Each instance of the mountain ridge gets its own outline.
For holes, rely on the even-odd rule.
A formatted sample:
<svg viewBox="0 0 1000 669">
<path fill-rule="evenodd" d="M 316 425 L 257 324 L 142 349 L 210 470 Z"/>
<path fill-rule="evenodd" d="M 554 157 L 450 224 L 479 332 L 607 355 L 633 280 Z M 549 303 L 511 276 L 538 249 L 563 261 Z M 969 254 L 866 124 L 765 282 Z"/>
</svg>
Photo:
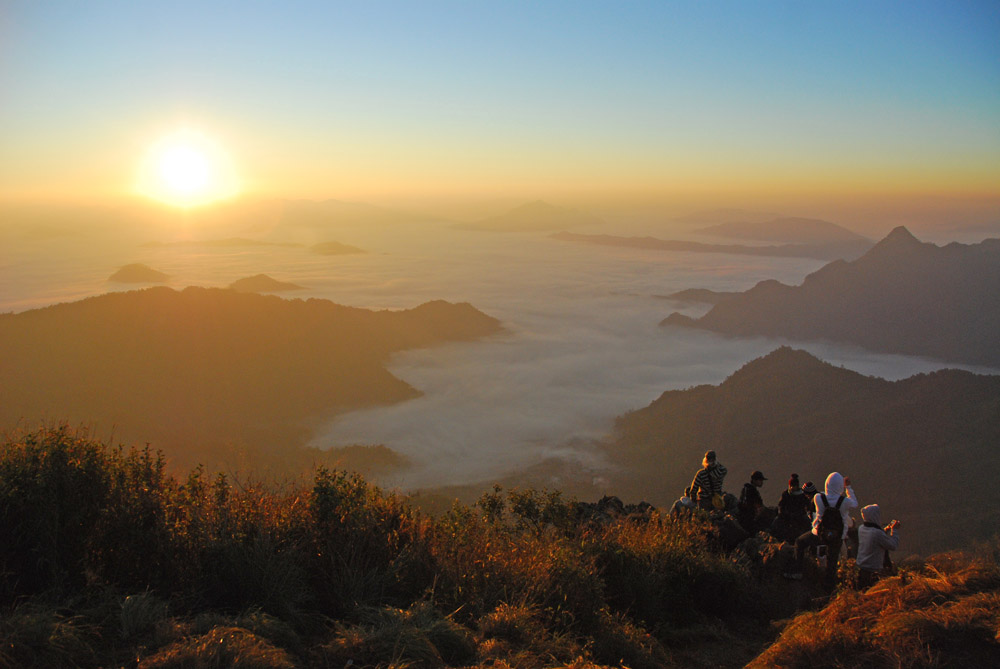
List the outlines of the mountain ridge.
<svg viewBox="0 0 1000 669">
<path fill-rule="evenodd" d="M 647 406 L 617 418 L 614 438 L 605 449 L 633 477 L 645 496 L 658 500 L 675 499 L 690 481 L 705 450 L 716 450 L 730 471 L 724 487 L 735 492 L 753 469 L 761 469 L 771 480 L 762 491 L 768 504 L 775 504 L 791 471 L 820 485 L 831 470 L 851 476 L 862 503 L 878 502 L 908 525 L 908 550 L 924 551 L 949 549 L 975 538 L 989 539 L 1000 520 L 1000 491 L 977 489 L 961 499 L 952 499 L 954 489 L 963 489 L 972 462 L 985 477 L 1000 475 L 1000 455 L 993 445 L 1000 440 L 1000 376 L 986 376 L 952 368 L 892 381 L 864 375 L 829 364 L 804 351 L 783 347 L 748 363 L 719 384 L 667 391 Z M 691 466 L 650 472 L 649 462 L 687 462 Z"/>
<path fill-rule="evenodd" d="M 974 245 L 952 243 L 942 247 L 917 240 L 905 227 L 896 228 L 856 261 L 834 261 L 807 276 L 800 286 L 789 286 L 773 280 L 762 281 L 750 289 L 715 305 L 709 312 L 697 320 L 675 312 L 661 324 L 700 328 L 735 336 L 761 336 L 845 342 L 881 352 L 927 356 L 951 362 L 1000 367 L 1000 239 L 989 239 Z"/>
</svg>

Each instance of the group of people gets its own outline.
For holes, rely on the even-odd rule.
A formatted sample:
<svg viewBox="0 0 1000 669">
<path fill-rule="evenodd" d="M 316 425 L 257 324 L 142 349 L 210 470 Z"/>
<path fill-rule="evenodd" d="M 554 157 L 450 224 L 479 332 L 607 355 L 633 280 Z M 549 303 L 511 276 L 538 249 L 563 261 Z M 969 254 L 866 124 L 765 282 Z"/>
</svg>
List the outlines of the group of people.
<svg viewBox="0 0 1000 669">
<path fill-rule="evenodd" d="M 823 492 L 819 492 L 810 480 L 801 486 L 798 474 L 792 474 L 778 503 L 776 516 L 765 506 L 759 490 L 767 479 L 761 471 L 752 471 L 749 482 L 744 484 L 739 499 L 723 491 L 723 483 L 728 471 L 717 458 L 715 451 L 707 451 L 701 466 L 682 498 L 675 503 L 674 512 L 698 508 L 706 511 L 732 514 L 745 531 L 752 534 L 765 529 L 776 537 L 795 546 L 794 567 L 783 574 L 788 578 L 801 580 L 806 554 L 815 551 L 821 564 L 825 561 L 824 584 L 831 590 L 836 582 L 839 558 L 852 526 L 851 511 L 860 507 L 849 478 L 833 471 L 826 479 Z M 899 548 L 898 521 L 894 520 L 883 528 L 879 505 L 873 504 L 860 508 L 863 524 L 857 530 L 856 563 L 859 569 L 858 587 L 866 588 L 872 585 L 890 562 L 888 552 Z"/>
</svg>

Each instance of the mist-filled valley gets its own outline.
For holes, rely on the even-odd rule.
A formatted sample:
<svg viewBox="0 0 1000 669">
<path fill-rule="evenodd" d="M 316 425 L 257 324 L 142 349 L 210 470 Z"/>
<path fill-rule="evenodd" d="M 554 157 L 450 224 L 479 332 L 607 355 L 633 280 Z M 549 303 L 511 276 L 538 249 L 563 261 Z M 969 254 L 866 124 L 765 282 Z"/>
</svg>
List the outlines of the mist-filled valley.
<svg viewBox="0 0 1000 669">
<path fill-rule="evenodd" d="M 894 381 L 948 367 L 995 375 L 996 369 L 880 352 L 820 340 L 728 336 L 660 323 L 672 312 L 697 320 L 713 305 L 667 297 L 692 287 L 733 294 L 772 279 L 795 287 L 827 262 L 809 258 L 570 243 L 552 234 L 551 223 L 533 217 L 556 216 L 557 221 L 578 233 L 597 234 L 624 229 L 662 239 L 707 240 L 705 215 L 691 221 L 653 218 L 624 225 L 541 203 L 487 220 L 487 228 L 360 206 L 297 202 L 257 210 L 248 205 L 157 219 L 127 211 L 105 218 L 105 225 L 76 225 L 70 211 L 51 221 L 43 233 L 11 215 L 2 229 L 6 247 L 0 308 L 10 313 L 5 324 L 31 311 L 108 293 L 144 290 L 145 312 L 136 299 L 83 317 L 91 320 L 85 329 L 52 313 L 52 328 L 70 328 L 61 333 L 80 356 L 97 359 L 82 339 L 114 339 L 113 334 L 163 343 L 149 347 L 146 356 L 171 356 L 203 335 L 201 356 L 158 361 L 136 358 L 133 370 L 124 362 L 125 351 L 113 347 L 107 353 L 116 363 L 77 370 L 48 404 L 36 396 L 34 404 L 6 403 L 4 428 L 30 428 L 39 421 L 72 420 L 88 427 L 95 436 L 163 448 L 179 464 L 238 472 L 262 467 L 277 477 L 299 474 L 317 461 L 362 469 L 382 486 L 444 499 L 453 495 L 473 499 L 495 481 L 560 489 L 587 497 L 607 494 L 669 506 L 696 469 L 705 443 L 696 440 L 652 457 L 648 465 L 624 469 L 609 446 L 615 439 L 615 418 L 644 407 L 665 392 L 722 382 L 738 369 L 786 344 L 811 352 L 817 359 L 867 375 Z M 167 308 L 158 301 L 186 288 L 247 287 L 297 302 L 314 298 L 364 310 L 403 312 L 439 300 L 467 304 L 498 322 L 498 329 L 452 337 L 455 319 L 436 325 L 440 333 L 422 341 L 419 337 L 374 350 L 372 337 L 385 339 L 388 326 L 377 325 L 354 341 L 340 330 L 314 332 L 318 323 L 292 315 L 287 309 L 233 317 L 227 326 L 220 307 L 202 306 L 190 319 L 211 320 L 212 309 L 220 309 L 217 341 L 208 332 L 179 324 L 185 318 L 148 312 Z M 764 469 L 779 482 L 769 494 L 780 495 L 780 480 L 797 471 L 804 480 L 822 481 L 827 472 L 804 470 L 808 462 L 781 452 L 731 453 L 748 471 L 732 471 L 734 490 L 752 467 Z M 828 466 L 848 472 L 865 468 L 850 458 L 871 457 L 849 447 Z M 149 393 L 129 411 L 109 410 L 115 397 Z M 3 391 L 6 398 L 33 395 L 13 385 L 9 360 Z M 365 391 L 376 375 L 400 390 Z M 248 302 L 238 309 L 271 309 L 279 298 Z M 28 362 L 18 383 L 42 383 Z M 718 212 L 706 216 L 722 223 L 750 213 Z M 856 479 L 859 490 L 876 496 L 875 482 Z M 154 331 L 143 335 L 135 322 L 143 319 Z M 164 398 L 131 386 L 164 389 Z M 510 220 L 517 231 L 505 232 L 497 221 Z M 41 337 L 28 342 L 45 357 Z M 709 445 L 726 452 L 726 438 Z M 245 357 L 226 358 L 232 349 Z"/>
</svg>

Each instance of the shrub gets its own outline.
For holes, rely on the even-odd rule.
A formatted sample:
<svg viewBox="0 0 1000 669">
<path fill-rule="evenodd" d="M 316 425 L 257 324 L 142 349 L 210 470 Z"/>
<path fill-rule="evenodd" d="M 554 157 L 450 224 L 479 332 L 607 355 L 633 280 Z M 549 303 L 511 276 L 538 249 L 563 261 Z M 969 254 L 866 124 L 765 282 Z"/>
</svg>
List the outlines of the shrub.
<svg viewBox="0 0 1000 669">
<path fill-rule="evenodd" d="M 423 539 L 424 523 L 394 496 L 386 496 L 377 488 L 368 484 L 359 475 L 319 469 L 309 502 L 313 587 L 326 612 L 334 616 L 345 615 L 356 608 L 389 603 L 406 603 L 416 600 L 433 581 L 432 560 Z"/>
<path fill-rule="evenodd" d="M 747 611 L 752 590 L 746 572 L 724 555 L 709 551 L 704 538 L 709 530 L 697 520 L 680 520 L 653 514 L 648 521 L 638 523 L 622 521 L 598 528 L 586 536 L 588 552 L 594 557 L 598 572 L 604 580 L 608 602 L 614 611 L 626 612 L 648 626 L 690 624 L 705 616 L 725 618 Z"/>
</svg>

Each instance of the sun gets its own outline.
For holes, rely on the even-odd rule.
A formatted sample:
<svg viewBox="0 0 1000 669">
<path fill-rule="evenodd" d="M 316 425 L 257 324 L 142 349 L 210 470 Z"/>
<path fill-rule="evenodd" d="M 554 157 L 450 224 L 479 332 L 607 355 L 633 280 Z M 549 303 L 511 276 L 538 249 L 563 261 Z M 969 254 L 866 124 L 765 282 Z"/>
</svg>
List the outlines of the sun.
<svg viewBox="0 0 1000 669">
<path fill-rule="evenodd" d="M 199 206 L 236 195 L 239 190 L 238 181 L 231 162 L 222 147 L 203 133 L 186 128 L 174 131 L 160 138 L 149 147 L 140 166 L 137 189 L 142 194 L 175 207 L 188 208 Z"/>
</svg>

